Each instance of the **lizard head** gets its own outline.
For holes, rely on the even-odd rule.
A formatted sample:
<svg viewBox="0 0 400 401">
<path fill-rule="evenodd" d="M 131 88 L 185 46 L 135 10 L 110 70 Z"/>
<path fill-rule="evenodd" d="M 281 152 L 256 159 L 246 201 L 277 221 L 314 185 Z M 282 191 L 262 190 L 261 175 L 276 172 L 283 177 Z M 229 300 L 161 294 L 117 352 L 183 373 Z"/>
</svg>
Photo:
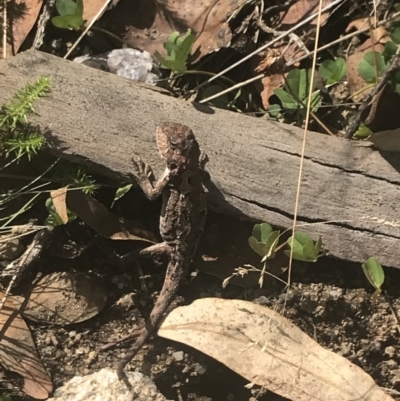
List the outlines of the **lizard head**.
<svg viewBox="0 0 400 401">
<path fill-rule="evenodd" d="M 163 122 L 157 129 L 156 135 L 158 148 L 161 156 L 165 161 L 171 171 L 181 171 L 187 169 L 190 165 L 190 168 L 197 168 L 199 162 L 200 152 L 199 146 L 192 131 L 189 127 L 178 123 L 168 122 Z"/>
</svg>

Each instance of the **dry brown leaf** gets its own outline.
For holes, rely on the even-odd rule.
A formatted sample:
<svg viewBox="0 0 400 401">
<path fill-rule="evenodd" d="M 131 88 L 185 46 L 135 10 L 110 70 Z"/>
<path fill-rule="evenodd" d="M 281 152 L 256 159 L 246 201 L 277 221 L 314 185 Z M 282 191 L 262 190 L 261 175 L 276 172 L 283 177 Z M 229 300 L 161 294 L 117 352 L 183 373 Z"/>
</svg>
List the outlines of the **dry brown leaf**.
<svg viewBox="0 0 400 401">
<path fill-rule="evenodd" d="M 0 312 L 0 362 L 5 368 L 21 375 L 24 379 L 24 384 L 23 391 L 28 395 L 37 399 L 47 399 L 53 387 L 51 381 L 44 368 L 37 353 L 30 331 L 25 322 L 10 300 L 6 300 L 5 304 Z M 0 300 L 4 297 L 4 293 L 0 293 Z"/>
<path fill-rule="evenodd" d="M 377 401 L 394 401 L 373 380 L 367 373 L 343 357 L 325 349 L 288 320 L 269 308 L 250 302 L 238 300 L 226 300 L 214 298 L 199 299 L 188 306 L 176 308 L 165 319 L 158 332 L 160 336 L 189 345 L 221 362 L 251 382 L 264 387 L 282 396 L 295 401 Z"/>
<path fill-rule="evenodd" d="M 150 2 L 146 0 L 141 1 L 120 3 L 116 9 L 112 19 L 118 20 L 121 26 L 128 26 L 128 31 L 126 37 L 129 46 L 150 52 L 151 54 L 156 50 L 165 55 L 163 44 L 167 41 L 169 35 L 176 30 L 184 35 L 189 27 L 196 36 L 196 40 L 191 53 L 195 55 L 195 61 L 205 55 L 224 47 L 229 46 L 232 37 L 227 18 L 239 5 L 236 0 L 194 0 L 190 1 L 182 0 L 174 0 L 159 2 Z"/>
<path fill-rule="evenodd" d="M 16 0 L 7 2 L 8 19 L 8 23 L 13 32 L 8 34 L 7 47 L 7 53 L 8 57 L 15 55 L 18 51 L 21 45 L 35 24 L 43 2 L 42 0 Z M 0 31 L 2 38 L 2 25 Z M 0 44 L 1 52 L 2 50 L 2 44 Z M 1 17 L 0 21 L 2 21 Z"/>
<path fill-rule="evenodd" d="M 103 205 L 95 199 L 79 190 L 67 191 L 67 207 L 76 214 L 87 224 L 99 233 L 101 236 L 115 240 L 138 240 L 153 243 L 158 242 L 154 235 L 154 234 L 149 231 L 138 228 L 129 221 L 115 215 Z"/>
<path fill-rule="evenodd" d="M 68 187 L 69 186 L 66 186 L 50 192 L 50 195 L 55 209 L 64 224 L 68 223 L 68 217 L 66 203 L 66 198 Z"/>
<path fill-rule="evenodd" d="M 361 89 L 366 87 L 367 85 L 358 72 L 358 65 L 359 63 L 366 53 L 373 50 L 377 52 L 381 52 L 385 49 L 385 44 L 390 38 L 389 34 L 383 26 L 381 26 L 371 30 L 371 36 L 366 41 L 359 45 L 354 53 L 348 57 L 346 61 L 348 73 L 348 82 L 349 90 L 351 95 L 357 93 L 357 95 L 352 98 L 356 101 L 360 100 L 365 94 Z M 354 28 L 358 30 L 367 26 L 369 22 L 367 18 L 362 18 L 351 22 L 346 29 L 347 32 Z M 374 19 L 371 19 L 371 23 L 373 23 Z"/>
<path fill-rule="evenodd" d="M 83 6 L 84 4 L 83 13 L 83 18 L 85 21 L 85 27 L 89 24 L 102 8 L 107 1 L 108 0 L 83 0 Z M 100 15 L 99 15 L 97 19 L 98 19 L 102 16 Z"/>
<path fill-rule="evenodd" d="M 101 279 L 97 276 L 93 274 L 76 273 L 68 272 L 57 272 L 42 277 L 34 286 L 30 294 L 28 303 L 22 313 L 24 317 L 37 322 L 61 325 L 65 325 L 82 322 L 91 318 L 99 313 L 104 307 L 107 301 L 107 291 Z"/>
<path fill-rule="evenodd" d="M 270 97 L 274 94 L 274 89 L 281 87 L 285 81 L 283 73 L 275 73 L 277 74 L 270 75 L 266 75 L 261 81 L 264 88 L 263 89 L 261 93 L 264 108 L 268 108 L 270 105 L 269 101 Z"/>
<path fill-rule="evenodd" d="M 307 18 L 314 13 L 318 12 L 319 2 L 321 0 L 299 0 L 291 6 L 289 8 L 286 12 L 281 12 L 281 24 L 290 25 L 295 25 L 301 21 Z M 326 21 L 329 16 L 329 12 L 326 12 L 321 15 L 321 25 L 323 25 Z M 327 6 L 334 0 L 322 0 L 322 8 Z M 309 23 L 314 25 L 317 24 L 317 17 Z"/>
</svg>

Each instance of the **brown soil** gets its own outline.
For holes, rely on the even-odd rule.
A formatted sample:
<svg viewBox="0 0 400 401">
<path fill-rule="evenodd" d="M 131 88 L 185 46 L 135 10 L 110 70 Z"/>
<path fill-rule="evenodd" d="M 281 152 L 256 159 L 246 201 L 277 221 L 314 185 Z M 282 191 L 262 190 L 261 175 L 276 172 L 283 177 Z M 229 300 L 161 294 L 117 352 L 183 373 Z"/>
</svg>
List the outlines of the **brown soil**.
<svg viewBox="0 0 400 401">
<path fill-rule="evenodd" d="M 382 295 L 376 304 L 370 299 L 373 291 L 363 273 L 360 265 L 342 262 L 325 257 L 316 264 L 294 263 L 292 277 L 293 284 L 288 296 L 285 315 L 323 346 L 347 358 L 370 374 L 380 386 L 395 390 L 391 395 L 400 401 L 399 332 L 388 304 Z M 106 367 L 115 367 L 127 350 L 119 348 L 103 352 L 99 349 L 109 341 L 122 337 L 141 325 L 153 306 L 151 297 L 142 290 L 136 269 L 125 270 L 106 261 L 97 248 L 91 248 L 75 259 L 67 261 L 51 257 L 46 257 L 40 267 L 41 271 L 65 270 L 94 271 L 102 277 L 107 286 L 109 301 L 103 311 L 89 321 L 63 327 L 30 323 L 41 359 L 53 380 L 55 389 L 76 375 L 85 375 Z M 160 390 L 170 399 L 197 400 L 246 400 L 258 394 L 259 389 L 244 389 L 246 381 L 226 367 L 209 357 L 184 345 L 153 337 L 127 367 L 133 370 L 137 369 L 153 378 Z M 180 292 L 180 303 L 188 303 L 201 297 L 219 297 L 251 300 L 281 311 L 285 297 L 282 291 L 284 286 L 276 280 L 266 277 L 264 290 L 257 288 L 258 273 L 252 273 L 244 280 L 238 279 L 223 290 L 220 279 L 214 276 L 227 277 L 235 268 L 246 263 L 257 265 L 258 259 L 249 248 L 247 241 L 253 225 L 210 214 L 200 252 L 219 257 L 218 261 L 195 261 L 194 267 L 209 271 L 211 263 L 215 276 L 202 272 L 191 276 Z M 386 273 L 385 288 L 395 311 L 400 303 L 400 274 L 398 270 L 387 268 Z M 146 281 L 148 293 L 156 293 L 161 288 L 164 270 L 142 262 L 144 273 L 151 276 Z M 15 376 L 4 371 L 3 384 L 12 383 L 20 388 L 20 382 Z M 277 396 L 266 392 L 258 400 L 282 400 Z"/>
</svg>

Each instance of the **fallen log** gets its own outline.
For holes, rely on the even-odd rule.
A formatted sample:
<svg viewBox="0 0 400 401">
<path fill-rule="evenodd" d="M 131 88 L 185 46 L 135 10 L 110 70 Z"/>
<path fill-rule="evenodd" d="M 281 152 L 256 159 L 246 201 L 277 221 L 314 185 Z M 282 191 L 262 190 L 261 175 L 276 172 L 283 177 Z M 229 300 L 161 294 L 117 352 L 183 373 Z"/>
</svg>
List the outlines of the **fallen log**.
<svg viewBox="0 0 400 401">
<path fill-rule="evenodd" d="M 210 207 L 216 211 L 244 219 L 264 221 L 279 227 L 289 228 L 293 217 L 303 132 L 298 128 L 240 114 L 182 101 L 166 95 L 160 90 L 37 51 L 28 51 L 8 60 L 0 60 L 0 101 L 2 105 L 19 88 L 43 75 L 51 77 L 52 90 L 49 96 L 36 103 L 37 116 L 32 116 L 31 122 L 50 129 L 50 150 L 58 156 L 82 163 L 98 172 L 120 179 L 128 176 L 131 170 L 131 156 L 136 154 L 153 165 L 158 174 L 164 167 L 155 146 L 155 127 L 163 121 L 174 121 L 186 124 L 192 128 L 210 160 L 208 167 L 212 180 L 208 187 Z M 320 235 L 331 256 L 361 263 L 371 256 L 376 256 L 383 264 L 400 268 L 398 245 L 400 237 L 400 174 L 400 158 L 394 154 L 384 157 L 369 144 L 308 132 L 298 215 L 299 230 L 305 231 L 315 239 Z"/>
</svg>

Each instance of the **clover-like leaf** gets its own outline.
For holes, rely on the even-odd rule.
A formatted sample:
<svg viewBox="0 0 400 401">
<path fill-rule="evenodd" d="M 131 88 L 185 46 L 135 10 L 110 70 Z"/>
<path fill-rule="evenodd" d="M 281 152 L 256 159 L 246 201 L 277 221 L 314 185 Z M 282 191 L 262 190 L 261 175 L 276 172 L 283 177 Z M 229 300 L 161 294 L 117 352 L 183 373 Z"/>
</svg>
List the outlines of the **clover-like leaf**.
<svg viewBox="0 0 400 401">
<path fill-rule="evenodd" d="M 83 17 L 83 13 L 84 9 L 83 0 L 77 0 L 76 6 L 77 5 L 75 13 L 75 15 L 82 17 Z"/>
<path fill-rule="evenodd" d="M 289 94 L 293 93 L 296 96 L 303 101 L 308 98 L 309 89 L 311 76 L 311 70 L 299 69 L 297 68 L 290 71 L 286 78 L 284 88 Z"/>
<path fill-rule="evenodd" d="M 358 67 L 358 71 L 361 77 L 368 83 L 375 83 L 377 77 L 381 76 L 384 70 L 386 69 L 387 65 L 384 58 L 382 54 L 378 52 L 371 51 L 366 53 L 359 63 Z"/>
<path fill-rule="evenodd" d="M 298 102 L 288 93 L 284 90 L 280 88 L 276 88 L 273 92 L 278 97 L 282 104 L 283 108 L 290 110 L 296 110 L 299 106 Z"/>
<path fill-rule="evenodd" d="M 72 15 L 76 14 L 77 8 L 77 3 L 76 3 L 72 0 L 56 0 L 56 8 L 60 16 L 68 15 Z"/>
<path fill-rule="evenodd" d="M 394 22 L 393 22 L 391 31 L 390 36 L 393 42 L 398 45 L 399 43 L 400 45 L 400 21 L 396 21 Z"/>
<path fill-rule="evenodd" d="M 337 58 L 334 60 L 327 60 L 323 62 L 319 69 L 319 73 L 325 80 L 327 85 L 339 82 L 347 73 L 347 68 L 345 60 L 342 58 Z"/>
<path fill-rule="evenodd" d="M 277 239 L 278 240 L 280 233 L 279 231 L 273 231 L 272 227 L 267 223 L 260 224 L 256 224 L 253 228 L 252 237 L 250 237 L 248 241 L 250 246 L 256 253 L 264 258 L 271 258 L 271 259 L 275 257 L 275 249 L 278 243 Z"/>
<path fill-rule="evenodd" d="M 300 232 L 296 232 L 295 235 L 290 237 L 287 241 L 290 248 L 293 248 L 293 258 L 297 260 L 308 262 L 316 262 L 319 257 L 323 255 L 321 252 L 322 244 L 322 240 L 320 237 L 315 245 L 314 242 L 307 234 Z M 290 256 L 291 250 L 285 250 L 285 255 Z"/>
</svg>

